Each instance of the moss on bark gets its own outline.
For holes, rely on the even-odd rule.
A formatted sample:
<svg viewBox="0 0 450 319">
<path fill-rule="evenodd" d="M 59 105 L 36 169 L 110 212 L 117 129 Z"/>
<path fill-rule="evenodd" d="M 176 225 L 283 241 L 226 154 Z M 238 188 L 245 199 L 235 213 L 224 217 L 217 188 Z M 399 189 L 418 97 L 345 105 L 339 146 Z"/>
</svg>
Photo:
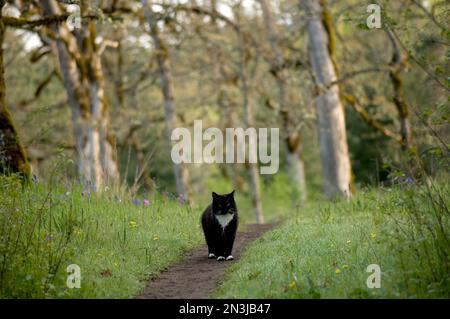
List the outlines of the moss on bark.
<svg viewBox="0 0 450 319">
<path fill-rule="evenodd" d="M 0 173 L 6 174 L 9 173 L 20 173 L 27 181 L 30 176 L 30 166 L 28 162 L 25 150 L 21 144 L 16 126 L 14 124 L 11 114 L 6 106 L 5 91 L 4 66 L 3 61 L 3 43 L 5 30 L 5 26 L 1 12 L 3 6 L 6 1 L 0 1 Z"/>
</svg>

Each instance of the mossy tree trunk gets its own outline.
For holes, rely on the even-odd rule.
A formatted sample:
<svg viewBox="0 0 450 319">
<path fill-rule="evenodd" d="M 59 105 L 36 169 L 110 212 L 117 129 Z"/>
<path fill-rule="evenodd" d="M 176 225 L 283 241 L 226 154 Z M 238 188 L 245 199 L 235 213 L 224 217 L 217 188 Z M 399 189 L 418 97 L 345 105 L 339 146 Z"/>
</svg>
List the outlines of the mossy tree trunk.
<svg viewBox="0 0 450 319">
<path fill-rule="evenodd" d="M 411 145 L 411 129 L 409 117 L 409 108 L 404 95 L 403 78 L 402 74 L 406 64 L 406 57 L 402 54 L 392 31 L 388 28 L 385 30 L 392 45 L 392 56 L 390 64 L 391 69 L 389 74 L 393 89 L 393 101 L 396 107 L 398 114 L 398 118 L 400 125 L 400 134 L 403 151 L 409 149 Z"/>
<path fill-rule="evenodd" d="M 18 132 L 10 112 L 6 104 L 6 99 L 5 92 L 6 88 L 4 74 L 3 51 L 3 46 L 5 31 L 5 26 L 3 22 L 2 9 L 5 4 L 5 0 L 0 0 L 0 172 L 4 174 L 7 173 L 18 173 L 28 180 L 30 176 L 30 166 L 28 162 L 25 150 L 21 144 Z"/>
<path fill-rule="evenodd" d="M 51 30 L 59 36 L 55 43 L 59 64 L 71 111 L 77 157 L 78 174 L 84 180 L 98 186 L 107 183 L 114 183 L 119 182 L 119 173 L 113 139 L 108 132 L 109 122 L 107 102 L 104 92 L 104 83 L 100 56 L 102 51 L 95 42 L 95 24 L 91 21 L 83 24 L 81 29 L 73 32 L 77 35 L 71 33 L 66 24 L 54 24 L 50 25 Z M 61 15 L 61 10 L 57 2 L 53 0 L 43 0 L 41 4 L 46 15 Z"/>
<path fill-rule="evenodd" d="M 347 197 L 351 196 L 352 179 L 351 166 L 347 141 L 345 118 L 338 85 L 329 85 L 337 80 L 337 70 L 334 51 L 334 39 L 330 14 L 324 9 L 322 0 L 306 0 L 301 2 L 305 9 L 308 17 L 307 28 L 309 40 L 309 55 L 318 94 L 316 98 L 316 110 L 319 132 L 320 151 L 323 171 L 324 189 L 326 196 L 331 199 L 340 196 Z"/>
</svg>

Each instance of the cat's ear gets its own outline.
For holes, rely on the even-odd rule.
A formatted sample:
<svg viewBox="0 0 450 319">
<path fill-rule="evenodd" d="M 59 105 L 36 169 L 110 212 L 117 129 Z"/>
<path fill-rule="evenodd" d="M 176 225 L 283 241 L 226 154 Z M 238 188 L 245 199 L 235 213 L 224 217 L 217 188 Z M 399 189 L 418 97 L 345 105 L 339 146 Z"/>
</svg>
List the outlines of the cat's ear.
<svg viewBox="0 0 450 319">
<path fill-rule="evenodd" d="M 212 193 L 212 198 L 217 200 L 221 198 L 220 197 L 217 193 L 213 192 Z"/>
<path fill-rule="evenodd" d="M 229 195 L 229 196 L 234 197 L 235 190 L 233 190 Z"/>
</svg>

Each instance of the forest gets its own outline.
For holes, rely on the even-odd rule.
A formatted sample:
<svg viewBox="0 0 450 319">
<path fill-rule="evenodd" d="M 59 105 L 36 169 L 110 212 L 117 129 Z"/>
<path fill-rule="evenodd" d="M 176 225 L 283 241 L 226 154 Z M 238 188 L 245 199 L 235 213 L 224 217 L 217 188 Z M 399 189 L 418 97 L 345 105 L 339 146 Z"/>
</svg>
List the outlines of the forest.
<svg viewBox="0 0 450 319">
<path fill-rule="evenodd" d="M 444 0 L 158 0 L 0 0 L 0 298 L 189 298 L 170 292 L 171 278 L 180 278 L 180 288 L 188 284 L 196 298 L 450 298 L 450 186 L 449 182 L 450 58 L 449 2 Z M 234 192 L 240 220 L 235 248 L 237 259 L 220 263 L 208 260 L 199 215 L 211 202 L 211 192 L 222 194 Z M 183 273 L 176 267 L 181 261 L 193 268 Z M 205 260 L 185 257 L 187 252 L 198 252 Z M 201 286 L 213 273 L 219 281 Z"/>
</svg>

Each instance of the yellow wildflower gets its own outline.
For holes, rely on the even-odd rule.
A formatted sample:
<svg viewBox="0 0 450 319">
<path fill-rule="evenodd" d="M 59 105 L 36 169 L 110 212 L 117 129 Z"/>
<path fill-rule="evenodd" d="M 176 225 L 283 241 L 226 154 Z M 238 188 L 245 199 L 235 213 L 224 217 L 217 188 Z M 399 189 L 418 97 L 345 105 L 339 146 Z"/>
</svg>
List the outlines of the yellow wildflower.
<svg viewBox="0 0 450 319">
<path fill-rule="evenodd" d="M 129 223 L 130 227 L 134 228 L 137 227 L 137 223 L 134 221 L 130 221 Z"/>
</svg>

